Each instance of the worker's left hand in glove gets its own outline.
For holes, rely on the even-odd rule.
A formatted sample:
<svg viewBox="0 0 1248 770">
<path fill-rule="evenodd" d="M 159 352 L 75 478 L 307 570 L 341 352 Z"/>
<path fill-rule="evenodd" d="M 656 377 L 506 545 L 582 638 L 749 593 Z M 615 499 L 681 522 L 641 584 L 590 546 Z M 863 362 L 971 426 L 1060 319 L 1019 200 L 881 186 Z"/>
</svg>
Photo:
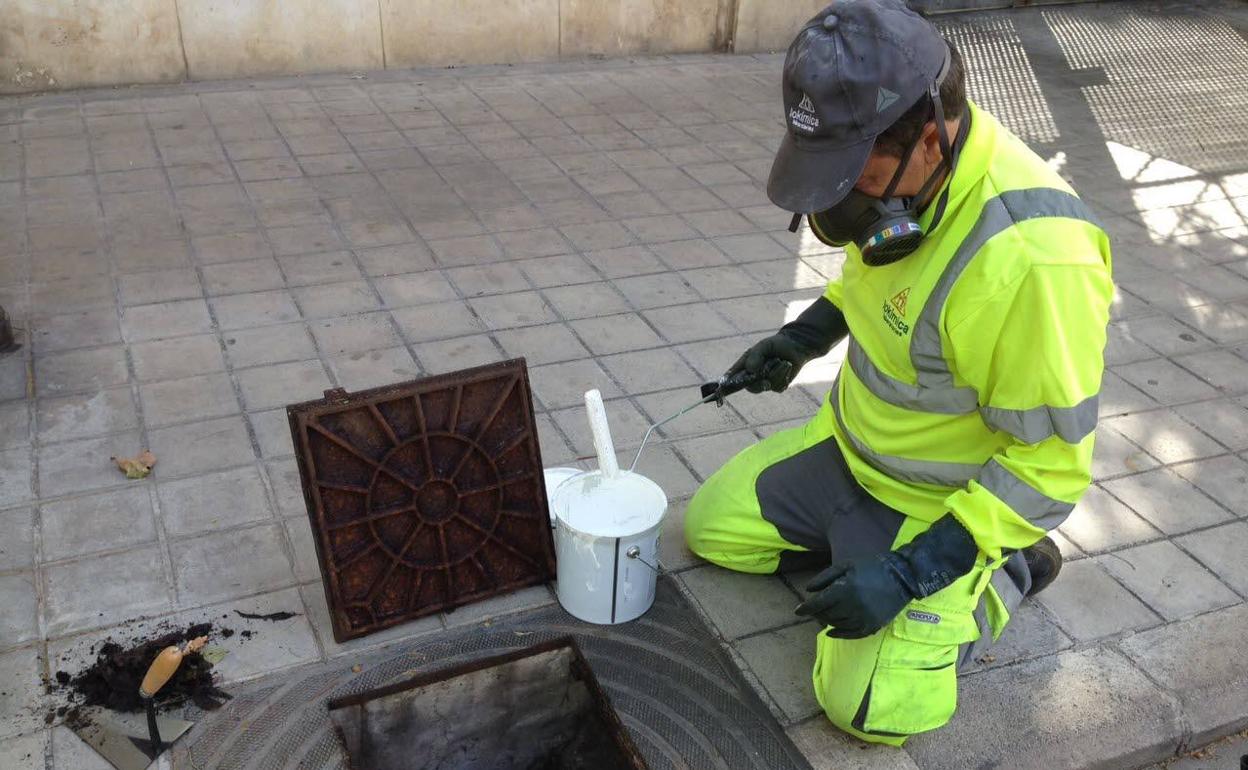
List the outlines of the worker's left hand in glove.
<svg viewBox="0 0 1248 770">
<path fill-rule="evenodd" d="M 799 605 L 796 610 L 797 615 L 813 617 L 827 627 L 826 635 L 836 638 L 855 639 L 870 636 L 891 622 L 910 601 L 928 596 L 944 588 L 972 569 L 979 551 L 968 531 L 951 515 L 947 514 L 909 543 L 893 551 L 853 561 L 834 564 L 817 575 L 807 586 L 807 591 L 815 594 Z"/>
</svg>

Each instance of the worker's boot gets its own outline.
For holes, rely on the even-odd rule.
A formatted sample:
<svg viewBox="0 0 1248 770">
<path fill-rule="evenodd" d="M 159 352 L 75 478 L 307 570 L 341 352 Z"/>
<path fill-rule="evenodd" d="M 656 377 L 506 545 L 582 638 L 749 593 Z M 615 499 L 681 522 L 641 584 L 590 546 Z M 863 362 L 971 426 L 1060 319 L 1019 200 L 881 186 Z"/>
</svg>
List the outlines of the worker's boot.
<svg viewBox="0 0 1248 770">
<path fill-rule="evenodd" d="M 1026 596 L 1033 596 L 1043 590 L 1055 580 L 1059 573 L 1063 562 L 1063 558 L 1059 548 L 1053 540 L 1047 536 L 1030 547 L 1023 549 L 1023 554 L 1031 576 L 1031 585 Z"/>
</svg>

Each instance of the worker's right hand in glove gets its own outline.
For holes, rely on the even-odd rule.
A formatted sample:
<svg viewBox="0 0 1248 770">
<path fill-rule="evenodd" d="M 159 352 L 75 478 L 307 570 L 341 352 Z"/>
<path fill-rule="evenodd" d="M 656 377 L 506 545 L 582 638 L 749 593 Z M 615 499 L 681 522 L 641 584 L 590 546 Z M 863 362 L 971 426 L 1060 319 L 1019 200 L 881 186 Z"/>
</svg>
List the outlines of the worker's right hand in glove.
<svg viewBox="0 0 1248 770">
<path fill-rule="evenodd" d="M 849 332 L 841 310 L 824 297 L 820 297 L 805 310 L 798 318 L 782 327 L 777 333 L 751 346 L 724 374 L 727 378 L 744 370 L 753 376 L 753 381 L 746 388 L 753 393 L 760 393 L 766 390 L 781 392 L 787 388 L 805 364 L 826 354 L 832 346 Z"/>
</svg>

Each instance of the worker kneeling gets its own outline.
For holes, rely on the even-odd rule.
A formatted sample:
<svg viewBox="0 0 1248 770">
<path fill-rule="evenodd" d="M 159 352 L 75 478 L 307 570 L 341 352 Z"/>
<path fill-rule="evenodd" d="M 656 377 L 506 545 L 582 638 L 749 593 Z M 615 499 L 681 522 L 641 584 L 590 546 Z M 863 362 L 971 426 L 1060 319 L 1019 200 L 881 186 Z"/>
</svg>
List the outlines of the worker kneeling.
<svg viewBox="0 0 1248 770">
<path fill-rule="evenodd" d="M 899 745 L 910 735 L 943 726 L 956 710 L 957 668 L 985 651 L 1024 597 L 1047 586 L 1060 570 L 1061 554 L 1045 533 L 1062 523 L 1088 485 L 1112 286 L 1108 239 L 1083 203 L 1055 172 L 988 114 L 966 100 L 961 58 L 929 23 L 898 0 L 846 0 L 830 6 L 805 25 L 789 48 L 782 79 L 787 129 L 767 184 L 771 201 L 807 220 L 814 237 L 847 252 L 841 276 L 794 321 L 748 350 L 728 373 L 749 372 L 752 392 L 783 391 L 803 366 L 848 336 L 846 360 L 822 407 L 805 427 L 783 431 L 741 452 L 707 480 L 688 506 L 685 535 L 692 551 L 712 562 L 742 572 L 769 573 L 792 567 L 821 567 L 797 613 L 821 622 L 813 679 L 816 697 L 832 723 L 864 740 Z"/>
</svg>

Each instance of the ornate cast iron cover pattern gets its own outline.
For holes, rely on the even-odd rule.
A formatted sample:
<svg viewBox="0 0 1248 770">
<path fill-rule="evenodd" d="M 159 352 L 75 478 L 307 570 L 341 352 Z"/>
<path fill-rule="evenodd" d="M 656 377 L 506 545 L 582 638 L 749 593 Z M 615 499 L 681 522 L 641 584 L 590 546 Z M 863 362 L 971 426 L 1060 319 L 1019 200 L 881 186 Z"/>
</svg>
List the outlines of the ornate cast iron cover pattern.
<svg viewBox="0 0 1248 770">
<path fill-rule="evenodd" d="M 289 406 L 287 410 L 336 641 L 342 642 L 407 621 L 555 578 L 554 552 L 527 371 L 523 358 L 352 394 L 340 390 L 328 391 L 323 400 Z"/>
</svg>

